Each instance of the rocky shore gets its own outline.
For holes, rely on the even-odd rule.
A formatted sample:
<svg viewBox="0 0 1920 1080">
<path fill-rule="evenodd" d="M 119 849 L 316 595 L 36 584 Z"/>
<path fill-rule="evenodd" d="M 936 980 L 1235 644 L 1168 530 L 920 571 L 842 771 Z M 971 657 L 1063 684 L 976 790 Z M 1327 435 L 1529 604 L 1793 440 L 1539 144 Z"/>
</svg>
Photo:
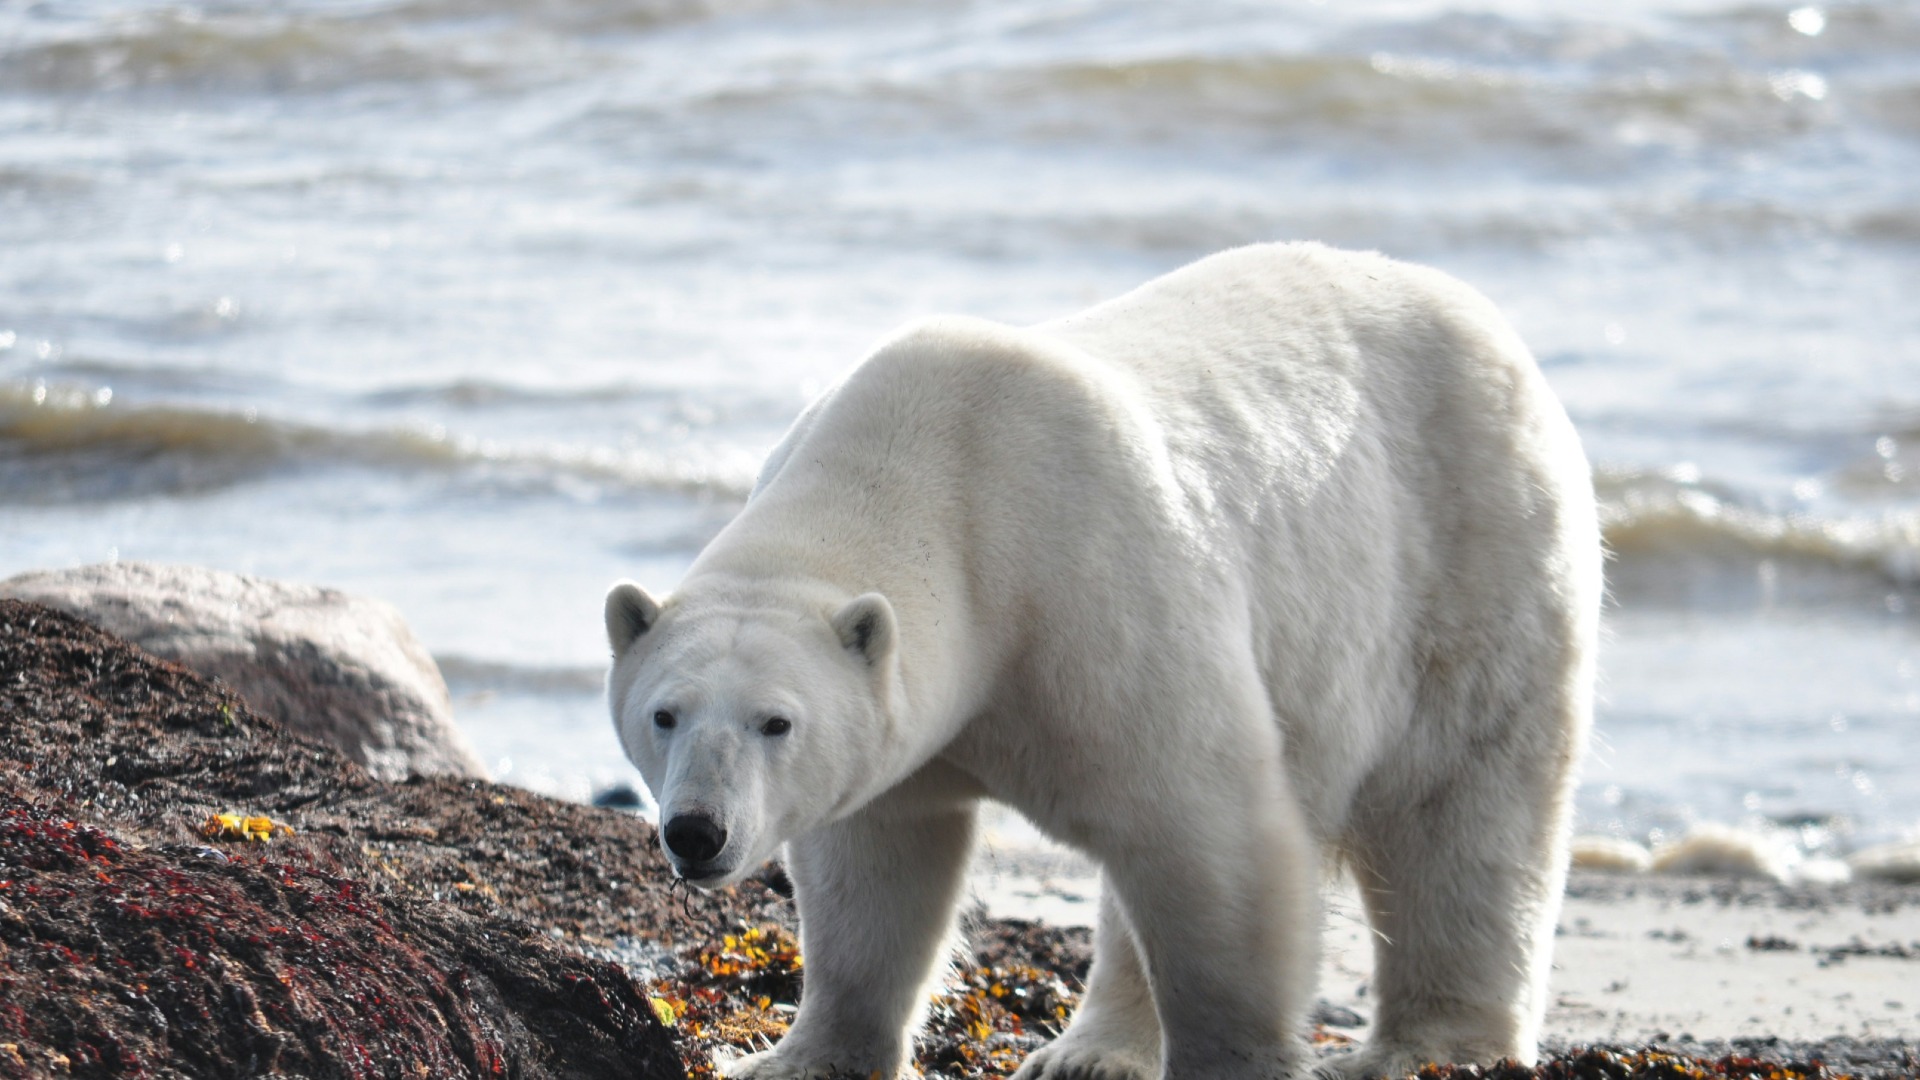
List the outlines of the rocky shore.
<svg viewBox="0 0 1920 1080">
<path fill-rule="evenodd" d="M 711 1072 L 714 1057 L 779 1036 L 799 996 L 791 902 L 763 882 L 710 893 L 673 889 L 649 824 L 621 811 L 574 805 L 484 781 L 443 776 L 384 783 L 331 747 L 293 735 L 221 684 L 149 655 L 73 617 L 27 602 L 0 603 L 0 1077 L 386 1077 L 509 1076 L 672 1080 Z M 1070 1008 L 1087 936 L 1004 921 L 975 928 L 978 963 L 960 966 L 922 1055 L 955 1075 L 1008 1070 Z"/>
<path fill-rule="evenodd" d="M 445 775 L 386 783 L 335 749 L 292 734 L 223 685 L 151 656 L 77 619 L 28 602 L 0 602 L 0 1077 L 613 1077 L 670 1080 L 708 1075 L 730 1055 L 768 1046 L 784 1029 L 802 989 L 791 906 L 771 880 L 709 894 L 674 890 L 647 823 L 621 811 L 568 804 L 486 781 Z M 978 915 L 932 1015 L 916 1063 L 930 1077 L 1005 1075 L 1069 1015 L 1088 962 L 1088 932 Z M 1909 1076 L 1920 1074 L 1920 1056 L 1895 1040 L 1853 1041 L 1837 1049 L 1821 1042 L 1630 1046 L 1604 1052 L 1571 1045 L 1536 1069 L 1426 1070 L 1427 1076 Z M 1351 1013 L 1329 1006 L 1317 1018 L 1313 1041 L 1328 1053 L 1350 1041 Z"/>
<path fill-rule="evenodd" d="M 593 883 L 609 873 L 649 881 L 644 830 L 612 813 L 554 803 L 475 781 L 435 780 L 385 785 L 332 749 L 291 736 L 227 689 L 47 608 L 0 600 L 0 710 L 7 718 L 0 754 L 0 1076 L 422 1076 L 489 1075 L 677 1078 L 684 1075 L 672 1040 L 627 972 L 564 947 L 558 936 L 648 930 L 671 921 L 666 904 Z M 267 841 L 206 834 L 202 826 L 222 813 L 272 821 Z M 620 899 L 624 919 L 601 917 Z"/>
</svg>

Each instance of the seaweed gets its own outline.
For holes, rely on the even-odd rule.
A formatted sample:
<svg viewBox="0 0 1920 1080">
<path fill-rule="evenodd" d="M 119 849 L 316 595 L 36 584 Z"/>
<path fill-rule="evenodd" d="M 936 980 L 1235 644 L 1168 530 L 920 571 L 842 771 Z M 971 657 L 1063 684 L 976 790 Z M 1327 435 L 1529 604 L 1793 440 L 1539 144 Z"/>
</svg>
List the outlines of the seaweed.
<svg viewBox="0 0 1920 1080">
<path fill-rule="evenodd" d="M 219 686 L 46 609 L 0 600 L 0 869 L 0 1076 L 215 1077 L 275 1074 L 358 1078 L 432 1076 L 608 1077 L 683 1080 L 678 1055 L 638 984 L 620 967 L 580 955 L 531 922 L 509 916 L 487 899 L 435 902 L 430 881 L 396 877 L 364 851 L 370 833 L 468 818 L 473 804 L 494 805 L 487 788 L 437 787 L 438 801 L 411 787 L 379 785 L 335 752 L 290 736 Z M 496 832 L 492 845 L 527 848 L 542 824 Z M 450 876 L 464 860 L 442 852 L 426 865 Z M 297 835 L 276 818 L 302 817 Z M 235 803 L 257 808 L 242 815 L 224 811 Z"/>
<path fill-rule="evenodd" d="M 680 971 L 651 987 L 654 1010 L 672 1028 L 690 1078 L 712 1077 L 736 1054 L 769 1049 L 785 1032 L 798 1005 L 805 980 L 797 940 L 782 925 L 739 926 L 706 943 L 691 946 L 682 953 Z M 1006 962 L 984 964 L 968 962 L 955 965 L 929 1004 L 927 1021 L 915 1045 L 914 1065 L 923 1076 L 968 1080 L 1009 1075 L 1031 1051 L 1063 1027 L 1080 994 L 1060 973 L 1026 963 Z"/>
</svg>

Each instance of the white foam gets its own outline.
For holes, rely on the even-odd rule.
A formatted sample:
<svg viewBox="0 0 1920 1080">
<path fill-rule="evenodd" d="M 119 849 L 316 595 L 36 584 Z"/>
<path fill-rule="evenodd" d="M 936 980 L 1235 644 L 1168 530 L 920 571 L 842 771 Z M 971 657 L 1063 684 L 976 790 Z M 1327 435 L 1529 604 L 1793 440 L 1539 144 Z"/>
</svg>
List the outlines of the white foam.
<svg viewBox="0 0 1920 1080">
<path fill-rule="evenodd" d="M 1651 857 L 1651 871 L 1665 874 L 1692 874 L 1746 878 L 1766 878 L 1784 882 L 1792 879 L 1798 858 L 1791 848 L 1764 834 L 1717 823 L 1703 823 L 1694 826 L 1681 840 L 1655 848 Z"/>
<path fill-rule="evenodd" d="M 1920 884 L 1920 839 L 1880 845 L 1864 849 L 1849 856 L 1846 861 L 1853 874 L 1861 879 L 1903 884 Z"/>
<path fill-rule="evenodd" d="M 1615 553 L 1624 556 L 1663 551 L 1719 555 L 1742 551 L 1752 558 L 1789 557 L 1823 563 L 1845 570 L 1864 571 L 1901 585 L 1920 583 L 1920 515 L 1908 510 L 1890 509 L 1877 515 L 1833 518 L 1804 513 L 1778 513 L 1745 506 L 1695 481 L 1677 481 L 1667 473 L 1603 468 L 1596 473 L 1596 487 L 1601 498 L 1600 515 L 1607 543 Z"/>
<path fill-rule="evenodd" d="M 1575 869 L 1620 873 L 1643 873 L 1650 869 L 1653 857 L 1646 847 L 1632 840 L 1604 835 L 1584 835 L 1573 838 L 1570 847 L 1570 865 Z"/>
<path fill-rule="evenodd" d="M 1852 880 L 1854 874 L 1847 861 L 1831 858 L 1809 858 L 1800 862 L 1792 868 L 1792 879 L 1797 882 L 1811 884 L 1842 884 Z"/>
</svg>

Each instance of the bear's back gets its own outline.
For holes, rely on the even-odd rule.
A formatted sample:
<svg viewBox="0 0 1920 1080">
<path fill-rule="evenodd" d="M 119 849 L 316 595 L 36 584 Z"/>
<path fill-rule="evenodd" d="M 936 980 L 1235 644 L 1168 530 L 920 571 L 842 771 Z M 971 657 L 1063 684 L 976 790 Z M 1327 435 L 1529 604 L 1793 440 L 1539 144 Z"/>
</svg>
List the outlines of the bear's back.
<svg viewBox="0 0 1920 1080">
<path fill-rule="evenodd" d="M 1172 417 L 1191 405 L 1263 407 L 1307 423 L 1336 414 L 1357 421 L 1356 408 L 1402 430 L 1422 427 L 1437 408 L 1507 411 L 1514 390 L 1543 391 L 1527 350 L 1492 304 L 1476 291 L 1443 273 L 1371 253 L 1346 252 L 1312 242 L 1245 246 L 1198 261 L 1088 310 L 1032 328 L 1132 374 Z M 1422 430 L 1428 453 L 1446 431 Z M 1523 404 L 1558 411 L 1549 394 Z"/>
<path fill-rule="evenodd" d="M 836 484 L 868 493 L 904 486 L 922 495 L 951 484 L 955 465 L 995 478 L 997 492 L 1032 484 L 1036 503 L 1064 477 L 1110 472 L 1109 495 L 1121 484 L 1141 485 L 1145 502 L 1123 508 L 1130 518 L 1155 505 L 1182 530 L 1242 531 L 1239 556 L 1258 562 L 1283 553 L 1250 551 L 1274 513 L 1338 501 L 1349 529 L 1427 534 L 1418 546 L 1435 555 L 1435 541 L 1531 514 L 1538 495 L 1582 488 L 1587 470 L 1577 440 L 1523 344 L 1488 300 L 1445 274 L 1379 256 L 1300 243 L 1251 246 L 1209 257 L 1076 315 L 1023 329 L 967 318 L 934 317 L 904 329 L 808 411 L 769 461 L 763 489 L 803 441 L 811 461 L 838 460 Z"/>
</svg>

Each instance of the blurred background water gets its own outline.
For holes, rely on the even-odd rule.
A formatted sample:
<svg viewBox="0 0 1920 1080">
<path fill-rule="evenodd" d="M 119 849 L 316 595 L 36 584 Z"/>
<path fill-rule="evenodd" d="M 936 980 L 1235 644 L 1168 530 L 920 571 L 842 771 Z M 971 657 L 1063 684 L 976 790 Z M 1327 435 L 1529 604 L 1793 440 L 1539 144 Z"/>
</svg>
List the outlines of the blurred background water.
<svg viewBox="0 0 1920 1080">
<path fill-rule="evenodd" d="M 1598 738 L 1579 801 L 1584 828 L 1647 839 L 1702 820 L 1779 823 L 1825 851 L 1911 834 L 1920 820 L 1920 4 L 1900 0 L 1802 6 L 1726 0 L 1333 4 L 1151 0 L 65 0 L 0 5 L 0 575 L 118 558 L 186 562 L 341 587 L 397 602 L 446 669 L 460 718 L 501 779 L 574 798 L 630 778 L 603 712 L 601 595 L 621 575 L 665 591 L 741 501 L 759 459 L 808 397 L 899 322 L 940 310 L 1028 323 L 1071 311 L 1215 249 L 1261 239 L 1312 238 L 1434 264 L 1477 284 L 1512 315 L 1576 420 L 1597 469 L 1612 560 Z"/>
</svg>

